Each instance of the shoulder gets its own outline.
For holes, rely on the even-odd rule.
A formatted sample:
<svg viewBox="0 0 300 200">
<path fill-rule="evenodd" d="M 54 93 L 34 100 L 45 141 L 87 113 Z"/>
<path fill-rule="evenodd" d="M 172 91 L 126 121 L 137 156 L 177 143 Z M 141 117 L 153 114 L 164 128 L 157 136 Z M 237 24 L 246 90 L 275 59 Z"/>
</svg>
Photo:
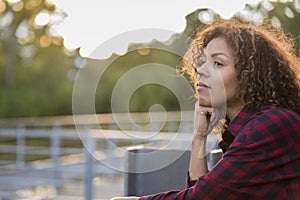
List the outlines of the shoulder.
<svg viewBox="0 0 300 200">
<path fill-rule="evenodd" d="M 251 122 L 257 126 L 267 127 L 269 126 L 273 126 L 279 128 L 284 128 L 287 126 L 293 126 L 289 128 L 295 128 L 300 127 L 300 116 L 295 112 L 289 109 L 273 106 L 264 106 L 250 122 Z"/>
<path fill-rule="evenodd" d="M 241 130 L 238 136 L 240 141 L 248 142 L 252 143 L 254 141 L 266 141 L 270 142 L 275 140 L 279 140 L 285 137 L 285 139 L 299 140 L 300 134 L 300 116 L 295 112 L 291 110 L 284 108 L 272 106 L 265 106 L 250 119 Z"/>
</svg>

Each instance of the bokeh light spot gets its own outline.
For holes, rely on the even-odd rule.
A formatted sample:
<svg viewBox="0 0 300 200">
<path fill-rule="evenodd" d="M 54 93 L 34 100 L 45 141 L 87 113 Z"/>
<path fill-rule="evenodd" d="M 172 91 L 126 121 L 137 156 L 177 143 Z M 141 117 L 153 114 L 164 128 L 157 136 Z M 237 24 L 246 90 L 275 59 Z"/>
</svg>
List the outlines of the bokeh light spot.
<svg viewBox="0 0 300 200">
<path fill-rule="evenodd" d="M 36 16 L 34 20 L 35 24 L 39 26 L 43 26 L 49 23 L 50 19 L 49 13 L 47 11 L 43 11 L 41 12 Z"/>
<path fill-rule="evenodd" d="M 150 52 L 150 48 L 147 46 L 144 45 L 138 48 L 138 52 L 139 54 L 144 56 L 149 54 Z"/>
<path fill-rule="evenodd" d="M 43 35 L 40 39 L 40 46 L 45 48 L 46 47 L 50 46 L 51 42 L 51 37 L 50 39 L 47 35 Z"/>
</svg>

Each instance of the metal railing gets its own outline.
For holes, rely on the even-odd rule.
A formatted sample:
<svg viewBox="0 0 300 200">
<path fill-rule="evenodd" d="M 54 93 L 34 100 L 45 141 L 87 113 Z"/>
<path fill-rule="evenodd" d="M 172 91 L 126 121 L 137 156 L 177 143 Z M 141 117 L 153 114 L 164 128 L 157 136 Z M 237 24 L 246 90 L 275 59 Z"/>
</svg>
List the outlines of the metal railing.
<svg viewBox="0 0 300 200">
<path fill-rule="evenodd" d="M 181 132 L 191 133 L 193 113 L 192 111 L 187 111 L 183 120 L 181 112 L 169 112 L 166 117 L 161 117 L 166 113 L 152 113 L 153 119 L 149 127 L 149 113 L 133 113 L 130 119 L 126 118 L 125 114 L 119 114 L 117 123 L 115 117 L 111 114 L 85 115 L 77 116 L 75 125 L 73 116 L 62 116 L 50 117 L 30 118 L 0 119 L 0 137 L 4 138 L 0 144 L 0 150 L 1 154 L 9 154 L 16 158 L 12 160 L 1 159 L 1 171 L 0 178 L 4 184 L 0 184 L 0 191 L 7 189 L 9 190 L 18 189 L 18 183 L 21 188 L 28 185 L 27 179 L 20 181 L 23 177 L 18 174 L 27 170 L 48 176 L 46 183 L 54 186 L 58 192 L 60 187 L 68 182 L 67 178 L 64 178 L 64 173 L 70 173 L 72 166 L 77 165 L 77 170 L 73 170 L 76 177 L 80 176 L 84 184 L 85 199 L 89 200 L 93 199 L 93 178 L 100 174 L 109 174 L 113 176 L 121 172 L 99 164 L 102 158 L 97 157 L 98 153 L 106 154 L 103 159 L 114 159 L 118 163 L 118 155 L 114 155 L 112 147 L 108 145 L 112 140 L 116 146 L 120 143 L 125 146 L 144 144 L 151 142 L 155 143 L 167 140 L 178 128 L 180 123 L 181 128 Z M 37 155 L 43 157 L 48 162 L 43 162 L 44 167 L 37 166 L 37 162 L 26 159 L 31 155 Z M 133 139 L 122 132 L 119 127 L 120 123 L 121 126 L 134 134 L 144 134 L 143 137 Z M 32 139 L 48 141 L 47 145 L 41 146 L 39 143 L 32 146 L 26 143 Z M 72 155 L 78 155 L 79 160 L 64 163 L 61 158 Z M 72 146 L 64 146 L 64 140 L 79 141 L 84 145 Z M 145 137 L 148 133 L 159 132 L 162 127 L 164 132 L 157 137 Z M 131 123 L 133 118 L 135 123 L 144 124 L 140 130 L 136 130 L 136 126 Z M 11 178 L 13 175 L 19 181 L 9 184 L 9 180 L 16 180 Z M 185 136 L 180 136 L 183 138 L 178 142 L 189 142 Z M 14 141 L 6 144 L 5 140 Z M 30 183 L 34 185 L 33 176 Z M 36 181 L 38 185 L 44 182 Z M 78 129 L 80 129 L 81 134 L 78 134 Z"/>
</svg>

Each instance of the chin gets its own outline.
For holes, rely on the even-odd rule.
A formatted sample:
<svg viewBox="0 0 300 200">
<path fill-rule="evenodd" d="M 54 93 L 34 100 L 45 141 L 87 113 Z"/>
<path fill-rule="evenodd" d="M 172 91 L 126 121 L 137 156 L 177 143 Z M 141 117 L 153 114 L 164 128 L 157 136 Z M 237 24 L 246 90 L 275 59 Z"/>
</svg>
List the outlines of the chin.
<svg viewBox="0 0 300 200">
<path fill-rule="evenodd" d="M 199 99 L 198 102 L 199 100 L 199 105 L 201 106 L 208 107 L 212 107 L 212 105 L 210 101 L 207 101 Z"/>
<path fill-rule="evenodd" d="M 199 103 L 200 106 L 209 107 L 219 108 L 222 107 L 226 106 L 226 102 L 221 101 L 217 101 L 213 102 L 215 101 L 211 101 L 204 99 L 198 99 Z"/>
</svg>

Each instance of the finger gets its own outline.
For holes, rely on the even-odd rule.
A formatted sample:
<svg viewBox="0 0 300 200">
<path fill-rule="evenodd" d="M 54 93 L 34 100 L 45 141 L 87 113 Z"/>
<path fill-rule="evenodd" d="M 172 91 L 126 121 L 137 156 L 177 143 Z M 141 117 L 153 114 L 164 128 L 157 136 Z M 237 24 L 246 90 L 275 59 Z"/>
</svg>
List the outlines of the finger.
<svg viewBox="0 0 300 200">
<path fill-rule="evenodd" d="M 202 115 L 206 115 L 207 112 L 205 111 L 200 111 L 199 113 Z"/>
</svg>

